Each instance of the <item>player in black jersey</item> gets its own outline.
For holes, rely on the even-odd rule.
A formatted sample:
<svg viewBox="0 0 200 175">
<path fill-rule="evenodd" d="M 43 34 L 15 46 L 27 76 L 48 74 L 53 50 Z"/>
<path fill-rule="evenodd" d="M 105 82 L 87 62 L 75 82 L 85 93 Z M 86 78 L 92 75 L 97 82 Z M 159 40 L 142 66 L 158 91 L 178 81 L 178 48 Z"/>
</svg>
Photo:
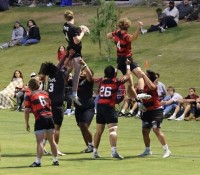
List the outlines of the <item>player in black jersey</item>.
<svg viewBox="0 0 200 175">
<path fill-rule="evenodd" d="M 93 92 L 93 88 L 94 84 L 93 73 L 89 68 L 85 62 L 81 59 L 79 63 L 82 65 L 82 69 L 79 80 L 78 89 L 77 93 L 81 103 L 83 104 L 80 106 L 76 104 L 74 104 L 75 106 L 75 115 L 77 123 L 80 129 L 84 140 L 87 147 L 84 151 L 81 152 L 86 153 L 94 152 L 93 151 L 92 134 L 89 130 L 90 125 L 93 119 L 95 111 L 94 112 L 95 103 L 94 105 Z"/>
<path fill-rule="evenodd" d="M 87 29 L 83 28 L 82 30 L 80 27 L 76 27 L 74 24 L 74 15 L 72 11 L 68 10 L 66 10 L 64 14 L 64 19 L 65 17 L 66 22 L 63 27 L 63 32 L 65 36 L 68 45 L 66 49 L 68 53 L 71 50 L 69 49 L 74 50 L 75 53 L 74 53 L 72 57 L 73 61 L 74 71 L 73 83 L 71 99 L 76 103 L 79 105 L 81 105 L 81 104 L 78 99 L 77 93 L 79 77 L 81 68 L 81 65 L 78 63 L 82 56 L 81 52 L 82 48 L 82 44 L 81 41 L 84 35 L 87 31 Z"/>
<path fill-rule="evenodd" d="M 52 63 L 48 62 L 42 63 L 40 70 L 40 74 L 47 76 L 48 76 L 48 88 L 49 96 L 51 100 L 52 108 L 53 119 L 55 124 L 55 140 L 58 146 L 60 135 L 60 129 L 62 125 L 63 118 L 64 112 L 63 106 L 65 89 L 65 81 L 67 73 L 63 65 L 65 60 L 65 58 L 59 62 L 57 66 Z M 58 154 L 61 155 L 66 155 L 62 153 L 61 153 L 58 149 Z"/>
</svg>

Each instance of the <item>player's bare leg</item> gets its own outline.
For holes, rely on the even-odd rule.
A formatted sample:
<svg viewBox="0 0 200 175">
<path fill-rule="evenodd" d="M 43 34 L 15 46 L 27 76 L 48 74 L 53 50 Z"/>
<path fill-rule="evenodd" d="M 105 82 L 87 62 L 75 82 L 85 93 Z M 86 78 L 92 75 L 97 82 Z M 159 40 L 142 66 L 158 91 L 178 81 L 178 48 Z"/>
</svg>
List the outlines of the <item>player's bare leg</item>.
<svg viewBox="0 0 200 175">
<path fill-rule="evenodd" d="M 44 151 L 43 144 L 43 140 L 45 136 L 44 133 L 36 133 L 35 136 L 36 136 L 37 148 L 36 147 L 37 152 L 37 156 L 35 162 L 32 162 L 34 163 L 29 166 L 31 167 L 40 167 L 41 165 L 41 159 L 43 155 L 43 149 Z"/>
<path fill-rule="evenodd" d="M 162 145 L 165 152 L 163 156 L 163 158 L 166 158 L 170 156 L 171 155 L 171 151 L 170 151 L 166 142 L 165 136 L 164 135 L 162 131 L 161 132 L 161 128 L 153 128 L 153 130 L 158 139 Z"/>
<path fill-rule="evenodd" d="M 50 145 L 52 154 L 53 156 L 53 164 L 51 165 L 59 165 L 57 155 L 58 157 L 57 146 L 57 145 L 54 139 L 54 130 L 50 130 L 48 131 L 47 131 L 46 135 Z"/>
<path fill-rule="evenodd" d="M 81 105 L 81 104 L 78 98 L 77 93 L 79 79 L 81 68 L 81 64 L 79 64 L 79 59 L 80 61 L 81 57 L 75 57 L 77 58 L 73 58 L 74 71 L 73 84 L 72 91 L 72 95 L 70 96 L 72 100 L 73 101 L 79 105 Z"/>
<path fill-rule="evenodd" d="M 111 152 L 111 157 L 120 159 L 121 161 L 123 158 L 122 156 L 118 154 L 116 146 L 117 146 L 117 129 L 118 127 L 116 123 L 111 123 L 113 124 L 108 124 L 108 128 L 110 133 L 109 140 L 110 138 Z"/>
<path fill-rule="evenodd" d="M 94 159 L 99 158 L 98 153 L 98 149 L 100 142 L 102 134 L 103 133 L 105 128 L 105 124 L 96 124 L 96 132 L 94 136 L 94 142 L 93 157 Z"/>
<path fill-rule="evenodd" d="M 83 138 L 87 147 L 87 149 L 82 152 L 88 153 L 93 152 L 93 147 L 92 134 L 89 129 L 90 124 L 81 122 L 80 124 L 79 122 L 79 127 L 81 131 Z"/>
<path fill-rule="evenodd" d="M 60 136 L 60 132 L 61 126 L 59 125 L 55 125 L 55 134 L 54 135 L 55 141 L 57 145 L 58 156 L 59 155 L 61 156 L 66 155 L 60 151 L 59 151 L 58 147 Z"/>
<path fill-rule="evenodd" d="M 144 152 L 141 154 L 137 156 L 144 157 L 142 156 L 152 155 L 152 153 L 150 147 L 150 133 L 151 129 L 149 129 L 143 128 L 142 131 L 143 138 L 145 146 L 146 147 Z"/>
</svg>

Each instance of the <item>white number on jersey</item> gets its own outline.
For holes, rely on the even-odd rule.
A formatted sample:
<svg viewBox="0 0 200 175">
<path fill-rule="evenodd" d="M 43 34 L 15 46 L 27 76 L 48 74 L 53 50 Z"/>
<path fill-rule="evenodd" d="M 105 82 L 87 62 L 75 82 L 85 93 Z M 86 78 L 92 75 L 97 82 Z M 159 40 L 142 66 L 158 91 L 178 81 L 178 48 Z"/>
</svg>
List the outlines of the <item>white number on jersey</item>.
<svg viewBox="0 0 200 175">
<path fill-rule="evenodd" d="M 49 87 L 48 91 L 51 92 L 55 91 L 54 90 L 54 84 L 53 83 L 49 83 Z"/>
<path fill-rule="evenodd" d="M 44 96 L 39 96 L 39 100 L 41 105 L 44 106 L 46 106 L 47 103 L 46 102 Z"/>
<path fill-rule="evenodd" d="M 112 93 L 112 88 L 111 87 L 107 87 L 101 86 L 100 92 L 100 96 L 103 97 L 110 97 Z"/>
<path fill-rule="evenodd" d="M 118 41 L 117 43 L 117 47 L 120 51 L 121 50 L 120 41 Z"/>
</svg>

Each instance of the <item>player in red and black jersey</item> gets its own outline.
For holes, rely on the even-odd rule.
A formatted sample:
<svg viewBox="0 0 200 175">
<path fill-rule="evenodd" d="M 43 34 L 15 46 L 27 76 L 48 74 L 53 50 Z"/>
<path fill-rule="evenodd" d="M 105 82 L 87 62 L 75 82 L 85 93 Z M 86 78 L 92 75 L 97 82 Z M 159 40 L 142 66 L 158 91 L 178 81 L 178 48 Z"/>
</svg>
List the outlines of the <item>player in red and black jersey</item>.
<svg viewBox="0 0 200 175">
<path fill-rule="evenodd" d="M 157 87 L 156 82 L 157 78 L 155 73 L 154 72 L 149 70 L 146 74 L 143 71 L 141 74 L 145 82 L 144 92 L 152 96 L 148 99 L 143 99 L 143 104 L 146 108 L 146 112 L 143 112 L 141 119 L 142 119 L 142 129 L 143 137 L 146 148 L 144 152 L 140 155 L 138 156 L 144 156 L 151 155 L 152 153 L 150 147 L 150 132 L 152 128 L 155 134 L 162 145 L 165 152 L 163 156 L 163 158 L 166 158 L 170 156 L 172 154 L 171 153 L 166 142 L 165 136 L 161 130 L 161 126 L 163 119 L 163 111 L 161 102 L 159 101 L 159 97 L 157 91 Z"/>
<path fill-rule="evenodd" d="M 82 44 L 81 41 L 84 35 L 87 31 L 84 29 L 79 28 L 81 27 L 76 27 L 74 24 L 74 15 L 72 11 L 68 10 L 66 10 L 64 14 L 64 19 L 65 17 L 66 22 L 63 27 L 63 32 L 65 36 L 66 40 L 68 44 L 67 48 L 67 52 L 70 52 L 68 51 L 72 50 L 75 52 L 72 56 L 71 58 L 73 59 L 74 72 L 73 83 L 71 99 L 76 103 L 79 105 L 81 105 L 81 104 L 78 99 L 77 92 L 78 87 L 78 83 L 81 67 L 79 63 L 78 63 L 82 56 L 81 52 L 82 48 Z"/>
<path fill-rule="evenodd" d="M 115 67 L 111 66 L 106 67 L 104 71 L 105 77 L 100 84 L 99 91 L 99 98 L 97 108 L 96 123 L 96 132 L 94 137 L 94 141 L 93 158 L 95 159 L 99 157 L 97 149 L 98 149 L 102 133 L 103 133 L 105 126 L 105 124 L 107 124 L 110 134 L 111 155 L 114 158 L 123 159 L 123 157 L 119 155 L 116 148 L 117 142 L 117 128 L 118 122 L 117 113 L 115 109 L 116 98 L 119 86 L 129 80 L 130 76 L 130 65 L 127 65 L 127 73 L 120 79 L 116 79 L 115 76 Z"/>
<path fill-rule="evenodd" d="M 137 99 L 143 99 L 151 97 L 143 92 L 144 88 L 144 81 L 142 77 L 141 76 L 141 69 L 137 63 L 133 61 L 132 56 L 133 54 L 131 50 L 131 42 L 137 39 L 139 35 L 141 26 L 143 25 L 141 21 L 140 23 L 138 20 L 137 29 L 135 32 L 136 33 L 130 34 L 128 32 L 128 30 L 131 25 L 131 21 L 129 19 L 125 18 L 121 18 L 118 22 L 117 26 L 118 26 L 119 29 L 110 33 L 107 34 L 107 38 L 112 40 L 115 42 L 117 51 L 117 69 L 119 69 L 122 73 L 123 75 L 126 74 L 126 61 L 127 59 L 131 61 L 130 68 L 132 72 L 138 79 L 138 92 L 139 94 L 137 95 L 136 91 L 135 91 L 133 82 L 132 77 L 130 79 L 128 89 L 132 95 L 133 96 Z"/>
<path fill-rule="evenodd" d="M 29 81 L 29 85 L 28 85 L 31 91 L 26 94 L 25 103 L 25 116 L 26 130 L 30 132 L 29 118 L 30 110 L 32 111 L 35 117 L 35 124 L 34 128 L 37 144 L 37 156 L 36 160 L 32 165 L 31 163 L 30 167 L 40 167 L 41 165 L 41 160 L 43 153 L 44 148 L 43 147 L 43 140 L 46 134 L 47 139 L 48 139 L 51 146 L 51 149 L 53 157 L 53 164 L 51 165 L 59 165 L 57 157 L 57 146 L 54 139 L 54 124 L 51 111 L 51 104 L 49 96 L 47 92 L 42 90 L 39 90 L 40 84 L 40 83 L 39 79 L 34 78 Z"/>
</svg>

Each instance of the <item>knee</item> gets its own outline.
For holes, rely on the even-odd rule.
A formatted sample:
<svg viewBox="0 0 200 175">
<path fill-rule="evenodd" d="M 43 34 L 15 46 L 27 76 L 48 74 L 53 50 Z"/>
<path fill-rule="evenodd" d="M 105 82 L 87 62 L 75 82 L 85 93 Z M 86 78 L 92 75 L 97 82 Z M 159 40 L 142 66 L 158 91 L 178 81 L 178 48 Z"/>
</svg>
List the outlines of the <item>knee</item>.
<svg viewBox="0 0 200 175">
<path fill-rule="evenodd" d="M 118 126 L 113 126 L 109 128 L 110 135 L 112 136 L 116 136 L 117 134 L 117 130 Z"/>
</svg>

